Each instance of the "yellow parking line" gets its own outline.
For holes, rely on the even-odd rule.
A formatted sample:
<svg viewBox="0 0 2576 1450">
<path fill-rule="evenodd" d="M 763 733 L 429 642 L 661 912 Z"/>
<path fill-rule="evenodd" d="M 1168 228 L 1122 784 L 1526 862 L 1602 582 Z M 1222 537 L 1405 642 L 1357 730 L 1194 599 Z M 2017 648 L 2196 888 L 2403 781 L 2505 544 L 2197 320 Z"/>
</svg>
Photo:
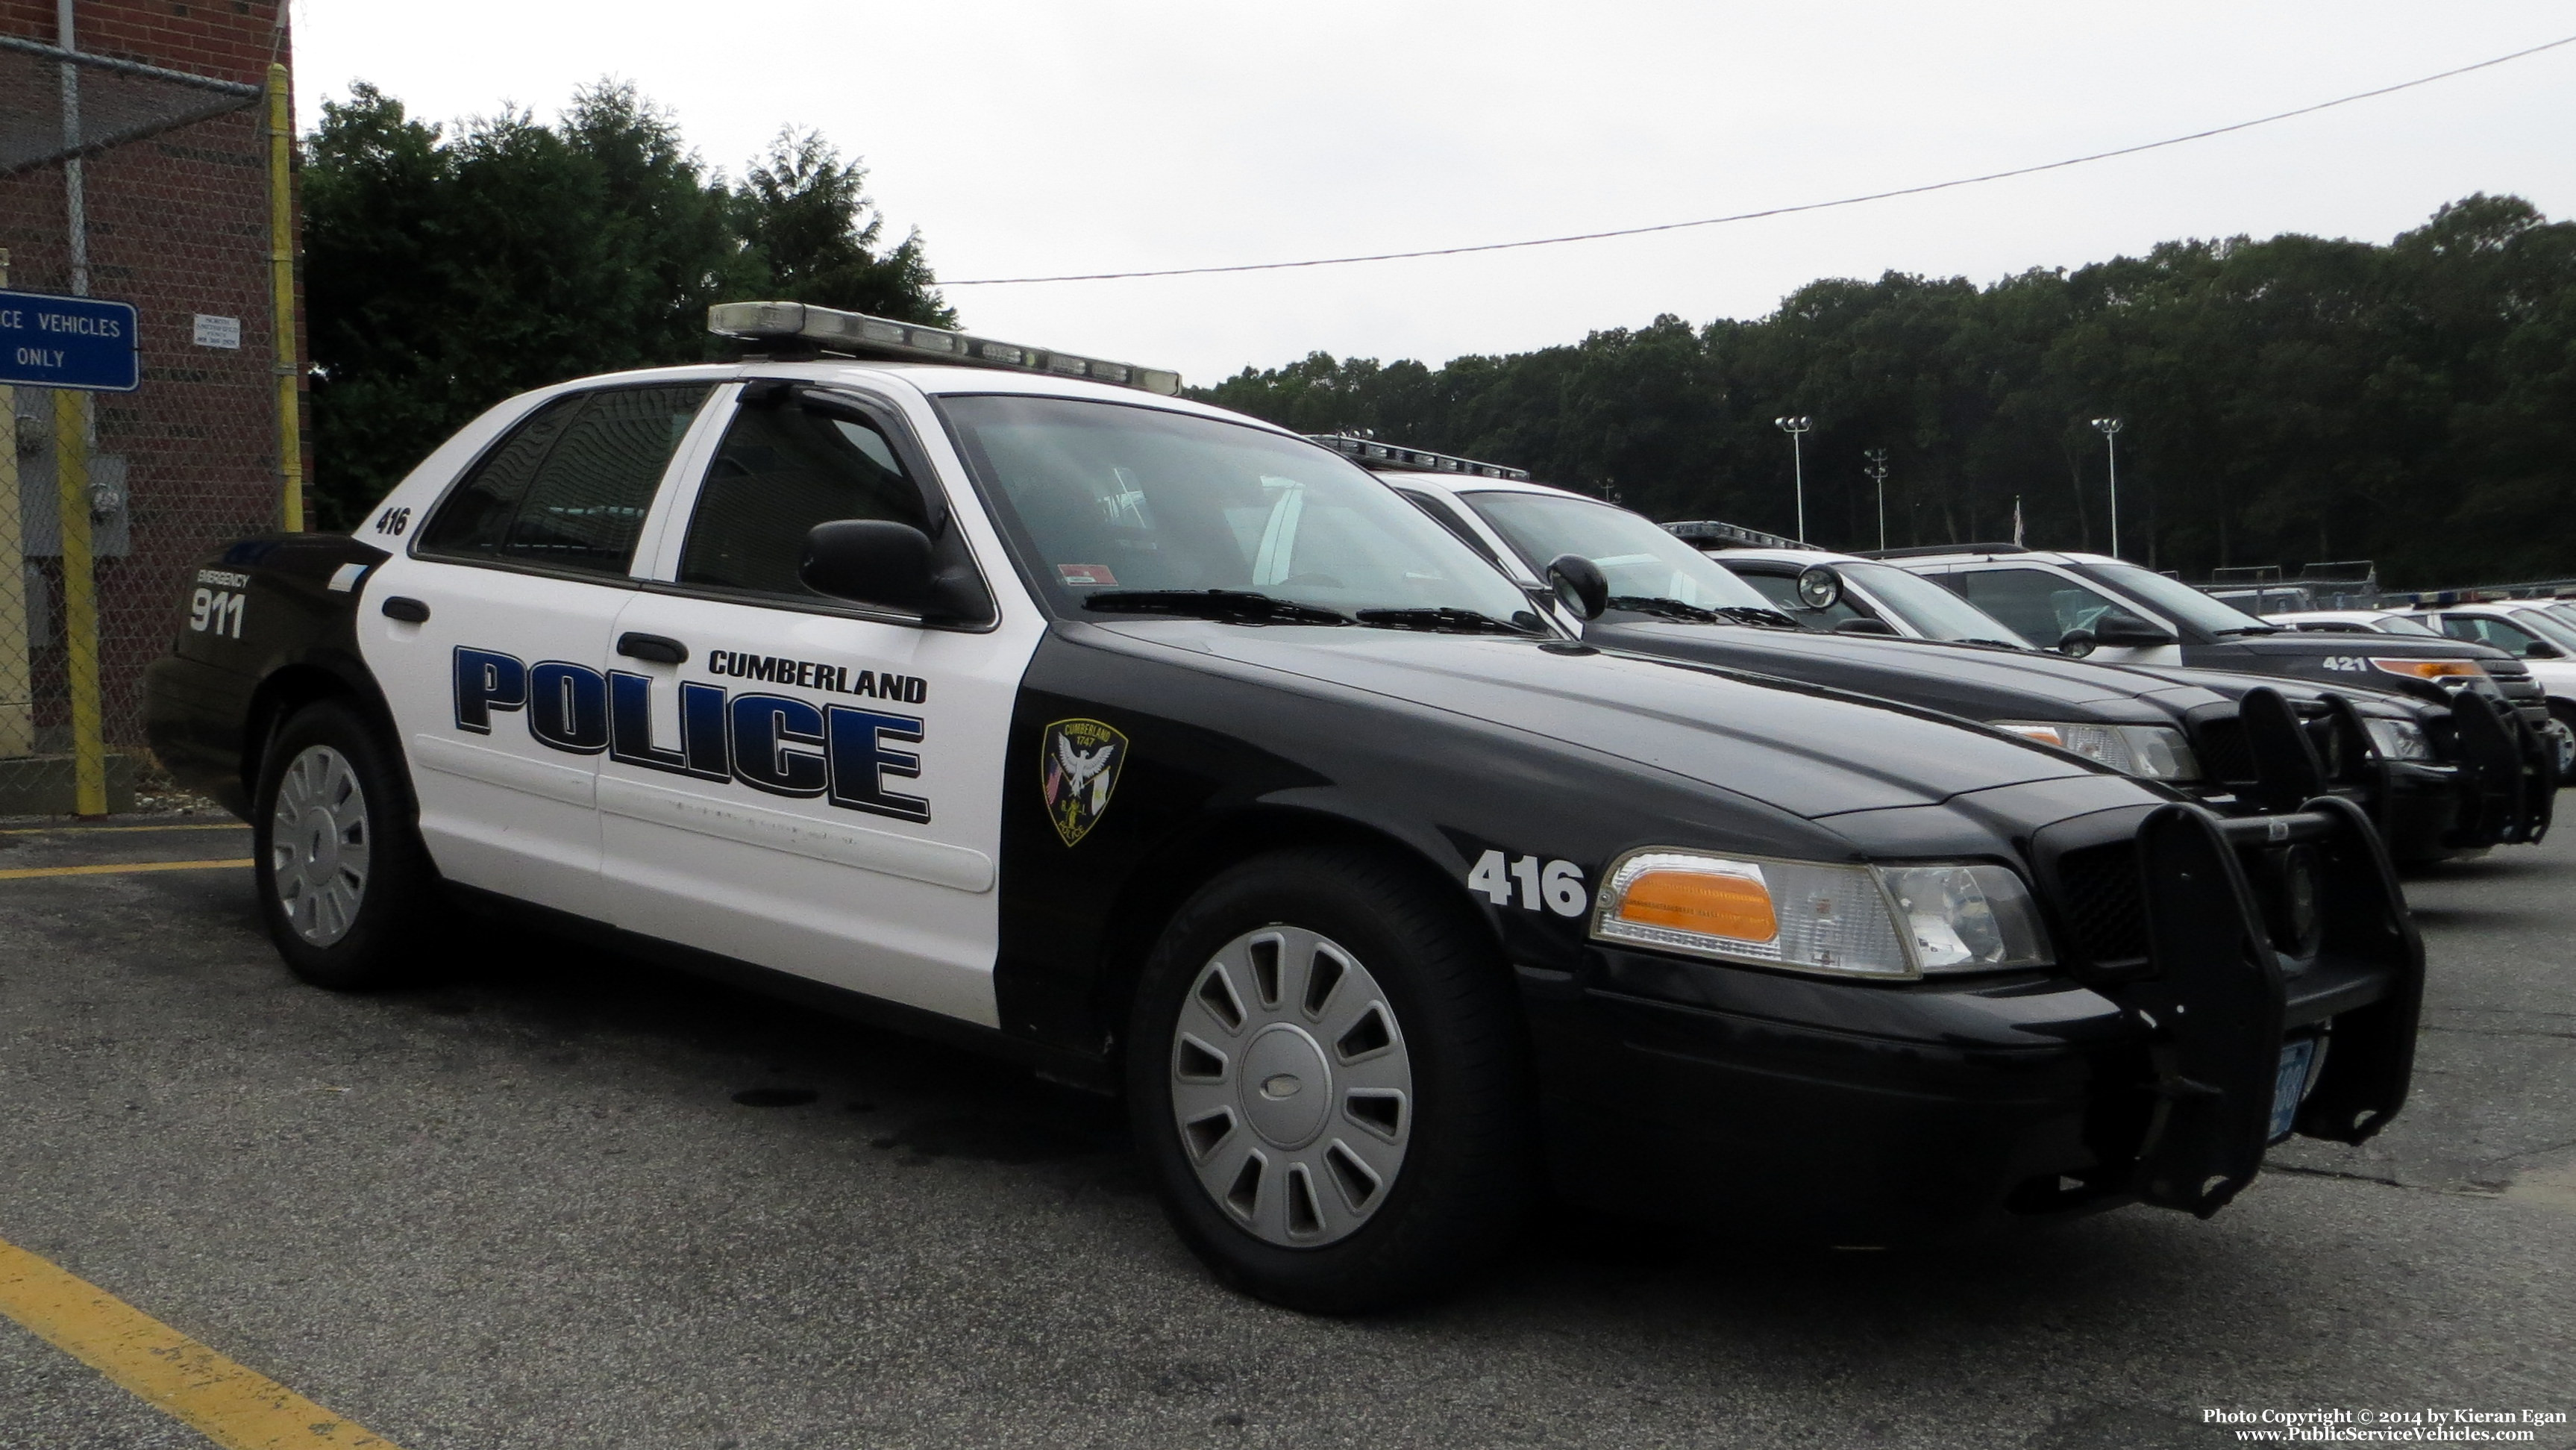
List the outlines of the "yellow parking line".
<svg viewBox="0 0 2576 1450">
<path fill-rule="evenodd" d="M 372 1447 L 395 1450 L 391 1443 L 145 1314 L 39 1256 L 0 1240 L 0 1312 L 167 1414 L 187 1424 L 227 1450 L 271 1450 L 299 1446 Z"/>
<path fill-rule="evenodd" d="M 242 830 L 251 829 L 245 822 L 106 826 L 76 826 L 37 828 L 0 828 L 0 835 L 33 835 L 80 834 L 109 832 Z"/>
<path fill-rule="evenodd" d="M 49 867 L 0 869 L 0 880 L 184 870 L 251 867 L 255 862 L 249 858 L 238 859 L 162 862 L 116 863 Z"/>
</svg>

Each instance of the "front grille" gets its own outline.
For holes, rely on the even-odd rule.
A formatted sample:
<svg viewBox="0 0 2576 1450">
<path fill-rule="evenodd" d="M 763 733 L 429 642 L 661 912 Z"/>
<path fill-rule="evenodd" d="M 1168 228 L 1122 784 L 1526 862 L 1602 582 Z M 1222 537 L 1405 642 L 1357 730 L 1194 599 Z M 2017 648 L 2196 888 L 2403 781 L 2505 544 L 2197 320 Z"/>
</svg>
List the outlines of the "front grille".
<svg viewBox="0 0 2576 1450">
<path fill-rule="evenodd" d="M 2064 890 L 2065 912 L 2077 947 L 2092 963 L 2107 964 L 2140 960 L 2150 953 L 2136 846 L 2129 840 L 2069 851 L 2059 859 L 2057 871 Z"/>
<path fill-rule="evenodd" d="M 2245 737 L 2241 718 L 2233 714 L 2200 720 L 2196 725 L 2194 743 L 2200 762 L 2209 778 L 2225 783 L 2236 784 L 2254 781 L 2258 777 L 2250 746 Z"/>
</svg>

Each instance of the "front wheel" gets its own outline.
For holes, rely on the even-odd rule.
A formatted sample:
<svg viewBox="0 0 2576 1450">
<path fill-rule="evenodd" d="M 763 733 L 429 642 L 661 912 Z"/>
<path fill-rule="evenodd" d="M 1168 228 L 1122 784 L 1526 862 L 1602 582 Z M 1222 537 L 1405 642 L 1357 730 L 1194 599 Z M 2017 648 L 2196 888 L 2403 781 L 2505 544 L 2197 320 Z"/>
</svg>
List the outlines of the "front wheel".
<svg viewBox="0 0 2576 1450">
<path fill-rule="evenodd" d="M 354 709 L 336 700 L 307 705 L 289 718 L 270 741 L 253 807 L 256 885 L 271 939 L 291 970 L 308 982 L 338 990 L 365 990 L 399 983 L 417 976 L 430 921 L 436 875 L 409 821 L 406 792 L 376 731 Z"/>
<path fill-rule="evenodd" d="M 2554 766 L 2556 783 L 2561 786 L 2576 784 L 2576 703 L 2552 699 L 2549 704 L 2550 724 L 2542 735 Z"/>
<path fill-rule="evenodd" d="M 1128 1065 L 1132 1120 L 1175 1228 L 1223 1281 L 1266 1299 L 1310 1312 L 1354 1313 L 1438 1293 L 1499 1252 L 1533 1199 L 1533 1138 L 1522 1028 L 1503 963 L 1470 914 L 1396 862 L 1357 851 L 1295 850 L 1255 859 L 1212 880 L 1174 917 L 1149 960 L 1135 1005 Z"/>
</svg>

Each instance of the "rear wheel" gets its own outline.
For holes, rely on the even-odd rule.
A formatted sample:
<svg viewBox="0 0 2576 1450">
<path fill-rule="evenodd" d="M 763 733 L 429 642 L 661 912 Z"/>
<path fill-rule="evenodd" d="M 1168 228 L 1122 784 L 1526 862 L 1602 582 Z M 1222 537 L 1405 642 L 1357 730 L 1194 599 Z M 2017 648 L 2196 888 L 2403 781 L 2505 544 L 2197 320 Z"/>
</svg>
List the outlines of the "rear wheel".
<svg viewBox="0 0 2576 1450">
<path fill-rule="evenodd" d="M 1297 850 L 1255 859 L 1212 880 L 1173 919 L 1149 962 L 1136 1004 L 1128 1065 L 1132 1119 L 1173 1223 L 1192 1249 L 1231 1286 L 1312 1313 L 1352 1313 L 1439 1293 L 1500 1250 L 1528 1208 L 1534 1182 L 1528 1084 L 1517 1006 L 1495 949 L 1468 914 L 1397 863 L 1357 851 Z"/>
<path fill-rule="evenodd" d="M 297 710 L 271 739 L 253 808 L 256 884 L 271 939 L 291 970 L 310 983 L 340 990 L 363 990 L 408 981 L 419 974 L 435 885 L 434 872 L 409 820 L 407 793 L 375 731 L 356 711 L 339 701 L 323 701 Z"/>
</svg>

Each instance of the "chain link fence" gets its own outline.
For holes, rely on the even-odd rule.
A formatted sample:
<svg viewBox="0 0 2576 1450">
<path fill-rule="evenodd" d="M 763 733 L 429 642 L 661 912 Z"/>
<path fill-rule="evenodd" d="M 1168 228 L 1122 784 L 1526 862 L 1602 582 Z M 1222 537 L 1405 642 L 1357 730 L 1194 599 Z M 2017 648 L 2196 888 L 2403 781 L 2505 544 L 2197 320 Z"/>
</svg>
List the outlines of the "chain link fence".
<svg viewBox="0 0 2576 1450">
<path fill-rule="evenodd" d="M 282 70 L 264 87 L 58 49 L 49 38 L 0 34 L 0 285 L 12 291 L 110 298 L 136 307 L 140 386 L 127 393 L 0 385 L 0 814 L 122 811 L 157 783 L 141 721 L 141 674 L 181 630 L 211 627 L 192 574 L 205 557 L 241 534 L 300 524 L 301 446 L 293 448 L 294 348 L 279 348 L 280 281 L 292 297 L 292 267 L 278 264 L 288 242 Z M 43 340 L 0 329 L 0 350 Z"/>
</svg>

